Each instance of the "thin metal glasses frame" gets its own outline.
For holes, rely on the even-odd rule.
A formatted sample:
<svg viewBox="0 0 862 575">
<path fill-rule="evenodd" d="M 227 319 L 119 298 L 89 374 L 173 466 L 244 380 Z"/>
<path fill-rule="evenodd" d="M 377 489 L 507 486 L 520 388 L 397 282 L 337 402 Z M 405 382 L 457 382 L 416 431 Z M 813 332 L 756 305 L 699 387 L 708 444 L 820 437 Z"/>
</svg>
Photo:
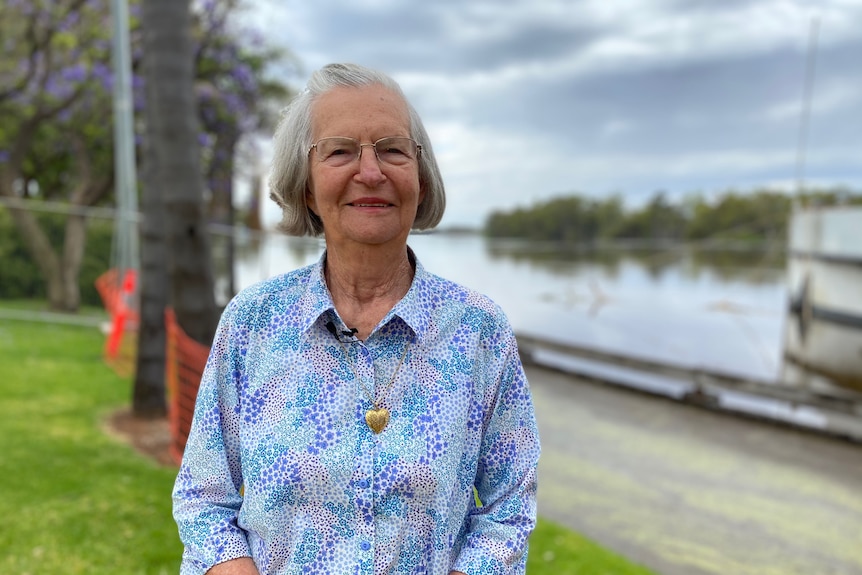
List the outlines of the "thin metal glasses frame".
<svg viewBox="0 0 862 575">
<path fill-rule="evenodd" d="M 382 159 L 378 149 L 378 144 L 393 140 L 401 140 L 410 141 L 415 147 L 415 156 L 406 156 L 409 161 L 418 159 L 422 152 L 422 146 L 413 139 L 405 136 L 392 136 L 381 138 L 372 143 L 362 143 L 354 138 L 337 136 L 320 139 L 309 147 L 308 151 L 309 155 L 313 149 L 321 150 L 319 147 L 322 142 L 327 141 L 337 140 L 350 143 L 356 146 L 357 151 L 353 157 L 339 165 L 347 165 L 361 159 L 362 148 L 367 147 L 373 147 L 377 161 L 387 164 L 393 165 L 393 162 Z M 326 162 L 326 158 L 321 158 L 320 162 Z"/>
</svg>

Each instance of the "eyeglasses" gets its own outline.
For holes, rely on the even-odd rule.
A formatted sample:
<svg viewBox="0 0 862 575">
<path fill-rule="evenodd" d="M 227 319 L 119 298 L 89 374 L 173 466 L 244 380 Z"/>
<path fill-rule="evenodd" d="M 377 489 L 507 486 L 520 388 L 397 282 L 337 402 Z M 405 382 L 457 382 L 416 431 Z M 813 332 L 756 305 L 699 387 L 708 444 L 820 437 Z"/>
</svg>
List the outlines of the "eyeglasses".
<svg viewBox="0 0 862 575">
<path fill-rule="evenodd" d="M 382 138 L 371 144 L 362 144 L 353 138 L 345 137 L 328 137 L 320 140 L 309 148 L 309 152 L 315 148 L 320 162 L 330 167 L 342 167 L 360 159 L 363 147 L 372 147 L 378 160 L 382 163 L 395 166 L 405 165 L 415 160 L 421 153 L 422 147 L 411 138 L 403 137 L 388 137 Z"/>
</svg>

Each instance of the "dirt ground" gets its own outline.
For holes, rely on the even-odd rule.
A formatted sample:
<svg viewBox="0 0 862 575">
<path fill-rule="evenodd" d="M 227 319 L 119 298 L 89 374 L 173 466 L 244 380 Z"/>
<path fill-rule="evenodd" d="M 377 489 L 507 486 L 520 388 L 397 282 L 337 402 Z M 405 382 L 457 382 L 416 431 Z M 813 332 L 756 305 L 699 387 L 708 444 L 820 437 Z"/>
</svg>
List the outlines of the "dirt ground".
<svg viewBox="0 0 862 575">
<path fill-rule="evenodd" d="M 155 461 L 160 465 L 175 467 L 176 465 L 169 451 L 171 437 L 168 423 L 166 418 L 151 419 L 135 417 L 127 407 L 111 414 L 106 421 L 106 426 L 111 434 L 120 438 L 132 446 L 139 452 Z"/>
</svg>

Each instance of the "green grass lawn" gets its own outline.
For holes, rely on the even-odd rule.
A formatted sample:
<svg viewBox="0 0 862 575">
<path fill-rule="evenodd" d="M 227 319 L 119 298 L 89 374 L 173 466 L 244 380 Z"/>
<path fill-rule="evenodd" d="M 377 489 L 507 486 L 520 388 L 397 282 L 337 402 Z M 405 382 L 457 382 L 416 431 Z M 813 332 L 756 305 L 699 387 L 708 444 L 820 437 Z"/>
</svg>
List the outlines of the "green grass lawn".
<svg viewBox="0 0 862 575">
<path fill-rule="evenodd" d="M 176 469 L 160 467 L 104 431 L 103 423 L 109 413 L 129 403 L 131 382 L 114 374 L 100 359 L 104 337 L 94 328 L 0 319 L 0 517 L 4 518 L 0 533 L 0 573 L 42 575 L 124 575 L 177 573 L 182 550 L 171 515 L 170 493 Z M 541 521 L 531 540 L 528 571 L 529 575 L 651 575 L 648 570 L 635 566 L 574 533 L 550 522 Z"/>
<path fill-rule="evenodd" d="M 5 517 L 0 533 L 0 573 L 63 574 L 150 574 L 177 573 L 181 548 L 170 513 L 170 496 L 175 470 L 158 466 L 103 431 L 103 420 L 113 410 L 129 402 L 129 382 L 117 377 L 100 359 L 104 338 L 96 329 L 5 320 L 0 320 L 0 494 L 0 516 Z"/>
</svg>

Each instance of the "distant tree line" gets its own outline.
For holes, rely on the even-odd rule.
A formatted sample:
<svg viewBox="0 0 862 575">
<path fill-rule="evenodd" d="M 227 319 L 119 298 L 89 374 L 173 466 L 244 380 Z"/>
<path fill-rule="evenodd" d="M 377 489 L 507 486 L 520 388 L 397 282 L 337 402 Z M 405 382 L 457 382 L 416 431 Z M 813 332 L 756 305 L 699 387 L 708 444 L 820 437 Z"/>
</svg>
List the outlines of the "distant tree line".
<svg viewBox="0 0 862 575">
<path fill-rule="evenodd" d="M 788 223 L 794 199 L 805 205 L 862 204 L 862 193 L 841 189 L 809 190 L 803 195 L 791 195 L 776 190 L 762 189 L 749 192 L 727 191 L 710 200 L 699 194 L 689 194 L 677 203 L 669 201 L 665 192 L 656 192 L 642 208 L 627 210 L 620 195 L 599 199 L 578 195 L 555 198 L 526 208 L 493 212 L 484 225 L 485 236 L 501 238 L 519 238 L 570 243 L 592 243 L 606 241 L 636 240 L 662 242 L 704 241 L 709 240 L 758 243 L 786 241 Z"/>
</svg>

